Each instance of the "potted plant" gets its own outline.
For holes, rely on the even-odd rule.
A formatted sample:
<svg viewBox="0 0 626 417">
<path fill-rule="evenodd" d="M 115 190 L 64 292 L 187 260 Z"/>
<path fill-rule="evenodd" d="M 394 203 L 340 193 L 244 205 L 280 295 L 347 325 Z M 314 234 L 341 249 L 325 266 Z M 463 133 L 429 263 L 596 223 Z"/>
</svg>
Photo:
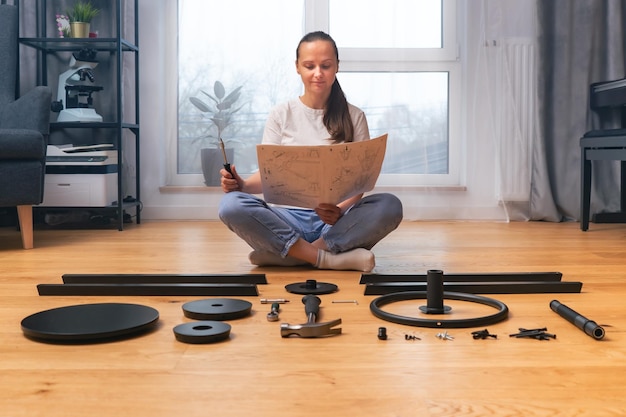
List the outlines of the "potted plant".
<svg viewBox="0 0 626 417">
<path fill-rule="evenodd" d="M 84 38 L 89 37 L 90 29 L 90 24 L 93 18 L 99 14 L 100 10 L 94 7 L 90 0 L 86 1 L 78 0 L 71 9 L 66 12 L 70 23 L 70 33 L 72 38 Z"/>
<path fill-rule="evenodd" d="M 222 135 L 225 129 L 233 123 L 232 116 L 244 106 L 234 107 L 240 98 L 242 86 L 237 87 L 227 95 L 224 85 L 219 81 L 215 81 L 213 88 L 213 95 L 201 89 L 200 92 L 206 99 L 198 97 L 190 97 L 190 102 L 204 114 L 212 123 L 207 134 L 195 140 L 203 142 L 200 149 L 201 155 L 201 163 L 206 186 L 212 186 L 219 185 L 220 176 L 219 171 L 226 161 L 232 162 L 234 153 L 234 149 L 225 147 Z M 217 129 L 217 136 L 213 135 L 211 131 L 213 126 Z"/>
</svg>

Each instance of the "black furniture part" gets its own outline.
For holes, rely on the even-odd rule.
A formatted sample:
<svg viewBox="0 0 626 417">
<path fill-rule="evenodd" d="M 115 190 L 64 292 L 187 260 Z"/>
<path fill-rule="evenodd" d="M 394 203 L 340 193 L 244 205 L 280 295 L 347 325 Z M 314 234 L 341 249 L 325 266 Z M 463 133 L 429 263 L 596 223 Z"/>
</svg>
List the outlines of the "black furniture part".
<svg viewBox="0 0 626 417">
<path fill-rule="evenodd" d="M 606 160 L 611 161 L 621 161 L 620 211 L 612 213 L 605 212 L 593 214 L 593 223 L 626 223 L 626 78 L 618 80 L 591 84 L 590 89 L 590 108 L 600 116 L 601 122 L 606 123 L 615 118 L 619 119 L 621 128 L 603 129 L 596 129 L 588 131 L 580 140 L 581 154 L 581 184 L 580 225 L 582 232 L 589 229 L 592 176 L 592 161 Z"/>
</svg>

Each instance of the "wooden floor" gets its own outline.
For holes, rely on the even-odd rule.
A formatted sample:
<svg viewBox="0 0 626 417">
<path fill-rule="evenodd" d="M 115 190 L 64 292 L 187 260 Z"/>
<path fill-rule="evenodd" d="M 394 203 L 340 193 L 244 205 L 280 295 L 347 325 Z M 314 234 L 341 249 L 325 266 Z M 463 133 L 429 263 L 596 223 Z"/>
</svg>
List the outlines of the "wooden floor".
<svg viewBox="0 0 626 417">
<path fill-rule="evenodd" d="M 373 317 L 368 306 L 375 296 L 364 296 L 359 272 L 322 271 L 304 268 L 253 268 L 246 259 L 249 249 L 219 222 L 145 222 L 123 230 L 36 230 L 34 250 L 22 250 L 19 235 L 14 228 L 0 228 L 0 415 L 8 417 L 105 416 L 125 417 L 196 416 L 526 416 L 626 416 L 626 225 L 591 224 L 589 232 L 580 232 L 578 223 L 406 222 L 373 250 L 377 257 L 376 273 L 424 274 L 428 269 L 441 269 L 445 272 L 562 272 L 564 281 L 583 281 L 582 293 L 491 295 L 509 306 L 509 319 L 486 327 L 498 339 L 474 340 L 470 332 L 483 328 L 449 329 L 454 340 L 441 340 L 435 336 L 441 330 L 399 325 Z M 259 286 L 260 297 L 235 297 L 253 302 L 252 316 L 228 322 L 233 327 L 229 341 L 197 346 L 176 341 L 172 328 L 190 320 L 183 317 L 182 303 L 207 297 L 180 296 L 108 297 L 37 296 L 37 283 L 60 283 L 63 273 L 120 273 L 241 274 L 266 272 L 269 284 Z M 90 345 L 62 345 L 37 342 L 23 336 L 20 320 L 36 312 L 69 305 L 101 302 L 129 302 L 151 306 L 160 312 L 158 329 L 135 338 Z M 308 279 L 336 283 L 340 291 L 322 297 L 321 322 L 341 318 L 343 335 L 321 339 L 280 338 L 280 323 L 304 323 L 306 319 L 299 296 L 285 292 L 284 285 Z M 606 338 L 596 341 L 550 310 L 549 303 L 555 298 L 605 327 Z M 545 327 L 558 338 L 544 341 L 508 337 L 520 328 Z M 260 303 L 260 298 L 285 297 L 292 301 L 283 305 L 279 322 L 266 321 L 269 305 Z M 482 306 L 452 301 L 452 318 L 479 313 Z M 421 299 L 394 307 L 418 316 Z M 389 340 L 377 340 L 377 330 L 386 326 Z M 359 305 L 331 302 L 355 299 Z M 405 334 L 417 336 L 420 340 L 405 340 Z"/>
</svg>

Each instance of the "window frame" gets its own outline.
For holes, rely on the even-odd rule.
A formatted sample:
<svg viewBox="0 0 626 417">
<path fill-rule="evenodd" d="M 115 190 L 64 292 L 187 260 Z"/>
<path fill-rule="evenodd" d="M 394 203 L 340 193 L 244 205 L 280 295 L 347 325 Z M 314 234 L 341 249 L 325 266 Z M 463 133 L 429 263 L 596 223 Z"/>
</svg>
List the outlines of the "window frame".
<svg viewBox="0 0 626 417">
<path fill-rule="evenodd" d="M 442 0 L 442 44 L 442 48 L 342 48 L 339 44 L 340 72 L 447 72 L 449 81 L 448 90 L 448 174 L 381 174 L 377 182 L 378 187 L 445 186 L 460 186 L 462 182 L 461 173 L 462 142 L 461 137 L 461 73 L 459 44 L 457 38 L 457 7 L 456 0 Z M 329 31 L 329 0 L 305 0 L 305 33 L 317 30 Z"/>
<path fill-rule="evenodd" d="M 462 164 L 463 144 L 461 132 L 461 110 L 462 74 L 459 45 L 457 37 L 458 24 L 457 17 L 457 0 L 442 0 L 442 32 L 443 48 L 342 48 L 339 44 L 340 72 L 447 72 L 449 81 L 448 90 L 448 174 L 381 174 L 376 184 L 380 187 L 446 187 L 462 185 Z M 304 34 L 316 30 L 329 31 L 329 0 L 304 0 Z M 170 162 L 171 169 L 170 182 L 179 185 L 198 185 L 202 183 L 202 174 L 179 174 L 177 170 L 178 157 L 176 151 Z M 177 148 L 176 143 L 173 148 Z"/>
</svg>

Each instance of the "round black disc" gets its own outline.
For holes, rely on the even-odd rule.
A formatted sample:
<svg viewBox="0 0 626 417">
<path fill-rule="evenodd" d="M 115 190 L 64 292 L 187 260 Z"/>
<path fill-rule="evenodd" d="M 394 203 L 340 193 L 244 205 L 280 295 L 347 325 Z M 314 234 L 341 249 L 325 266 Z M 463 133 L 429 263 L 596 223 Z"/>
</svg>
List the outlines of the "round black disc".
<svg viewBox="0 0 626 417">
<path fill-rule="evenodd" d="M 185 317 L 197 320 L 214 320 L 219 321 L 236 319 L 248 316 L 251 313 L 252 303 L 244 300 L 221 298 L 199 300 L 186 303 L 182 306 Z"/>
<path fill-rule="evenodd" d="M 198 321 L 183 324 L 176 326 L 173 330 L 177 340 L 185 343 L 196 344 L 202 344 L 213 343 L 228 339 L 230 334 L 231 328 L 229 324 L 217 321 Z"/>
<path fill-rule="evenodd" d="M 158 311 L 150 307 L 134 304 L 108 303 L 69 306 L 43 311 L 24 318 L 21 323 L 22 330 L 27 337 L 49 341 L 68 341 L 87 342 L 132 335 L 146 330 L 157 322 L 159 318 Z"/>
<path fill-rule="evenodd" d="M 337 285 L 331 283 L 319 282 L 312 280 L 307 280 L 306 282 L 302 282 L 289 284 L 284 287 L 288 292 L 296 294 L 327 294 L 332 293 L 337 291 L 338 289 Z"/>
</svg>

